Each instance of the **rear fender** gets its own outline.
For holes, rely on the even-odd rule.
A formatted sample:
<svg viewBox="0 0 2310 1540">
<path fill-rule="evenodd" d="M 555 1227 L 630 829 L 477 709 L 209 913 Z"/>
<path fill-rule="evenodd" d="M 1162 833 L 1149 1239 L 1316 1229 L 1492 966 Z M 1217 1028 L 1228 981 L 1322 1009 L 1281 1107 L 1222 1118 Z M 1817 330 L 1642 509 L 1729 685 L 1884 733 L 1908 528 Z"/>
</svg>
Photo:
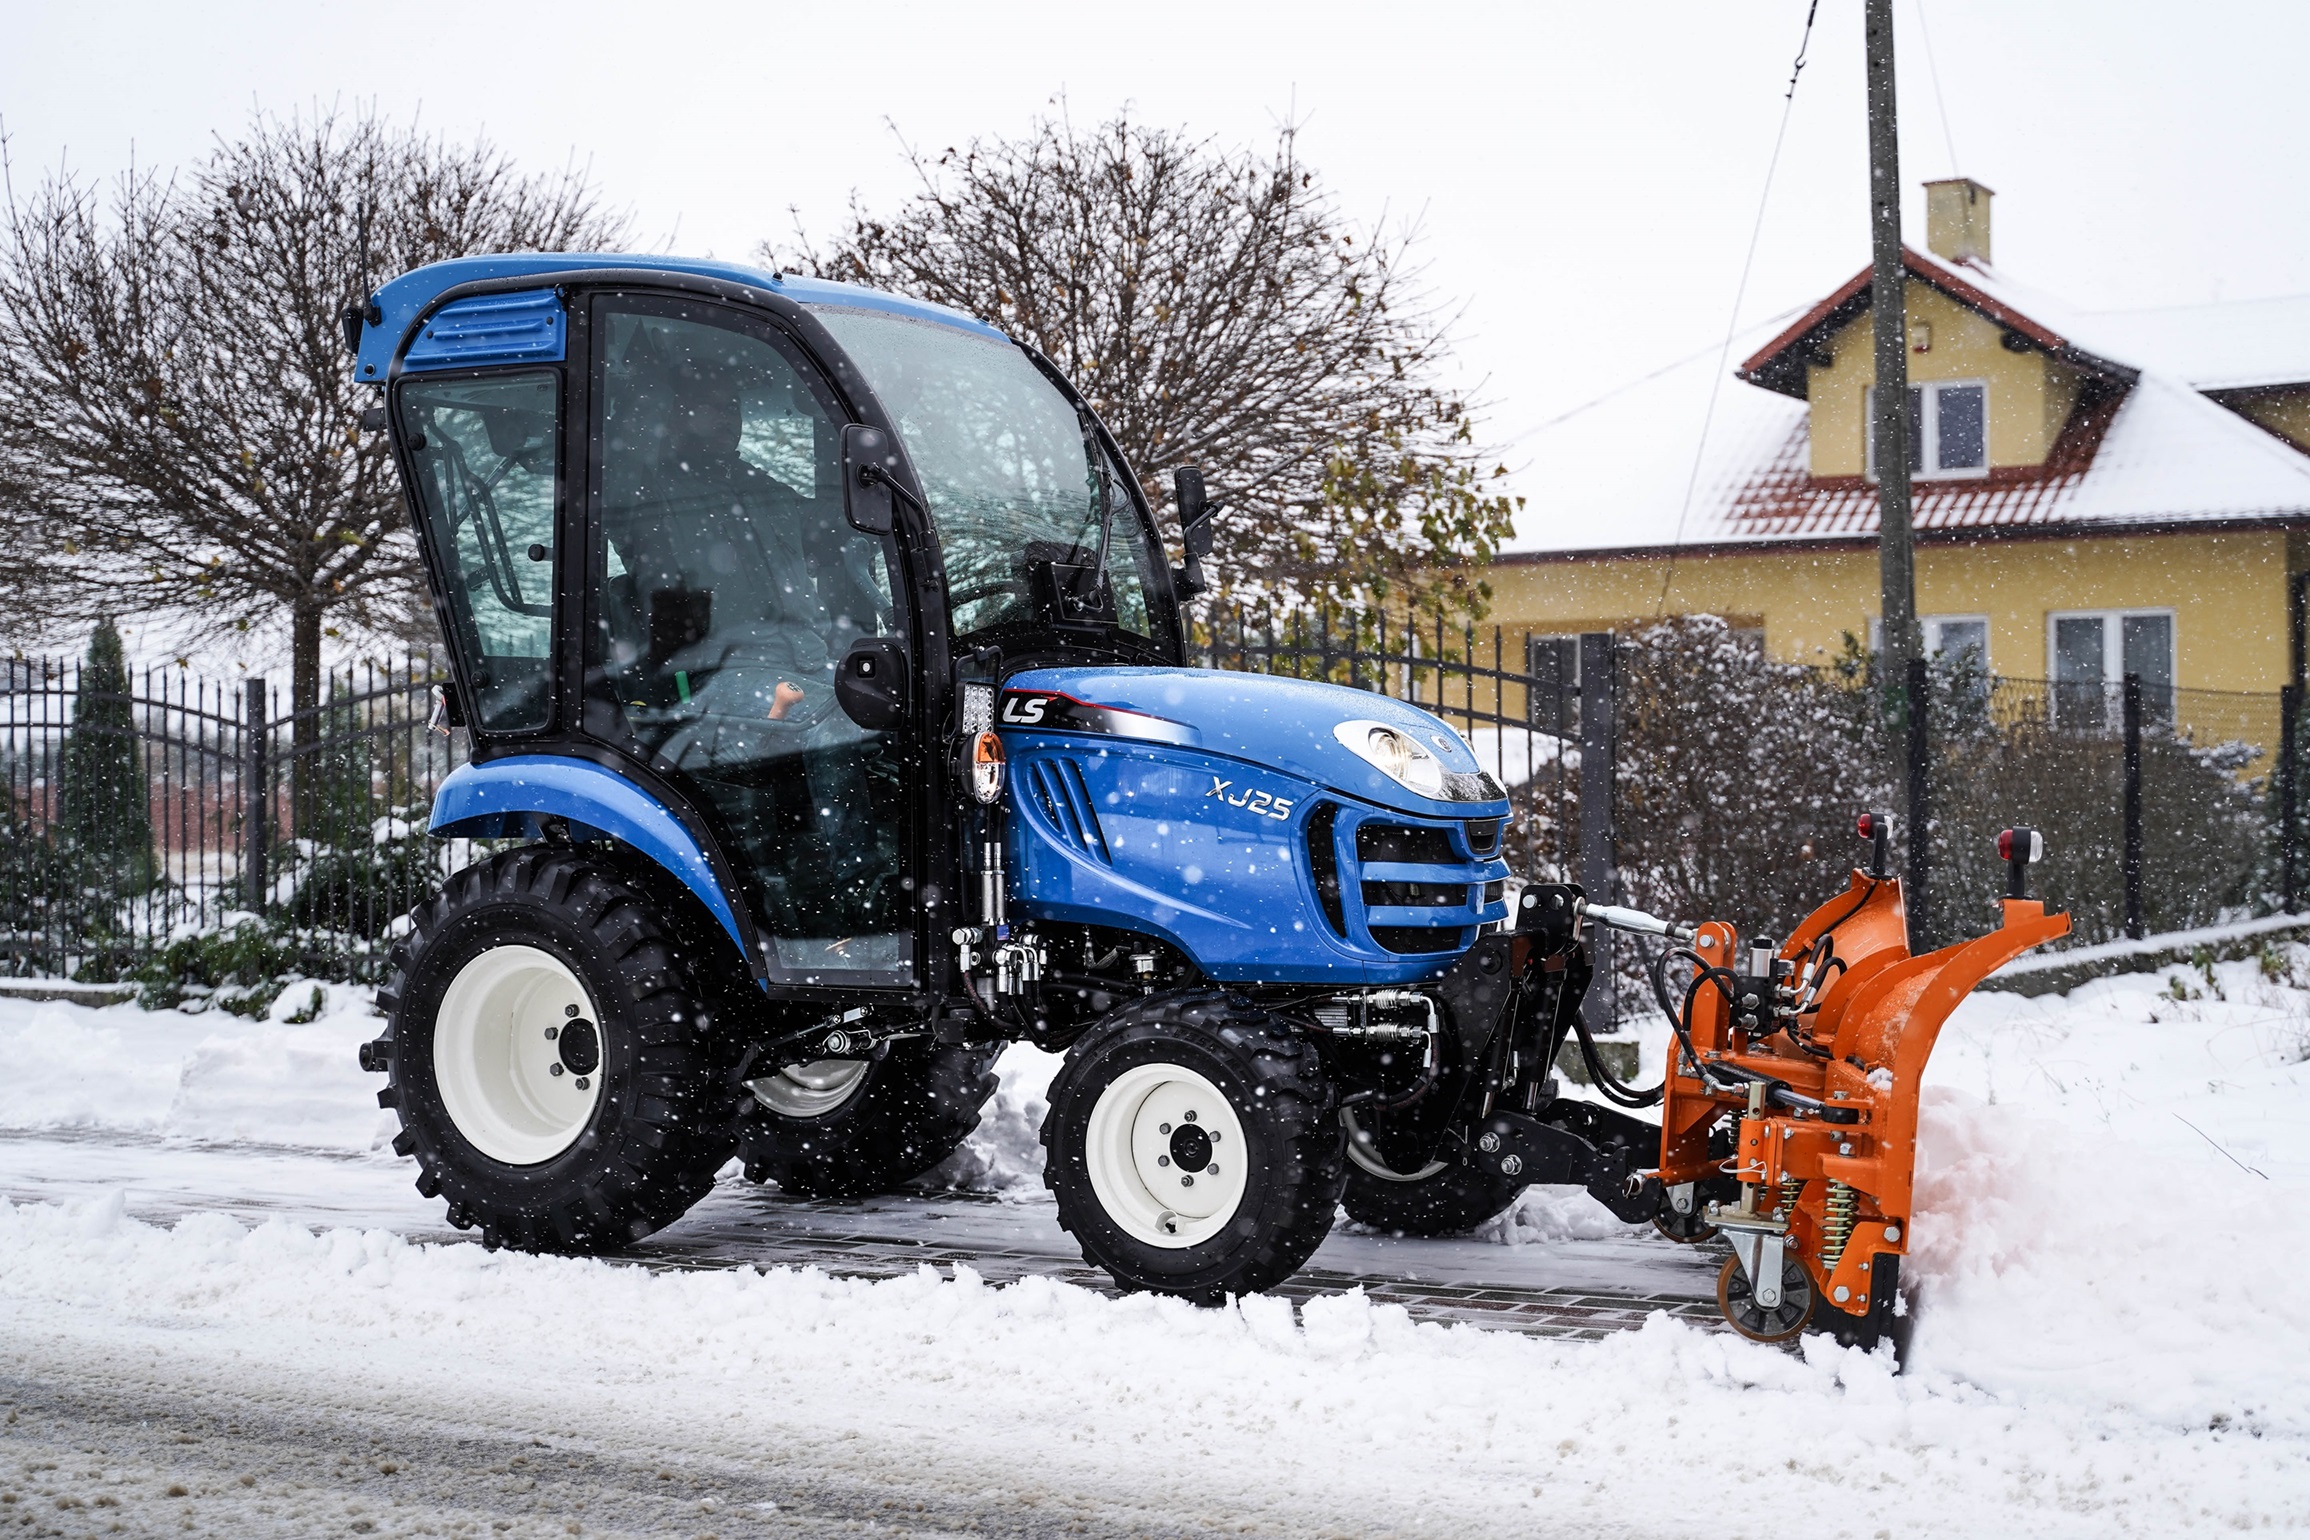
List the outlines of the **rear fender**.
<svg viewBox="0 0 2310 1540">
<path fill-rule="evenodd" d="M 462 766 L 450 774 L 437 789 L 430 832 L 440 838 L 496 838 L 537 836 L 547 819 L 565 820 L 574 839 L 613 839 L 654 862 L 698 898 L 738 949 L 742 966 L 746 964 L 746 943 L 735 904 L 717 879 L 708 854 L 668 805 L 635 783 L 593 762 L 557 755 L 522 755 Z"/>
</svg>

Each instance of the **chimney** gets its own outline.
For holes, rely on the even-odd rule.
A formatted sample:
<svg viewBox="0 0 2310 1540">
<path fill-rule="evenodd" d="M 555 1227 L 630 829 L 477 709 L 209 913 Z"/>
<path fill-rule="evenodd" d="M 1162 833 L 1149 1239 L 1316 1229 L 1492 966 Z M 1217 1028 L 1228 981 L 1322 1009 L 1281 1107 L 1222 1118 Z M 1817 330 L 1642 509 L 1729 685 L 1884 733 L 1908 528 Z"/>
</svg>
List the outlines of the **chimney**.
<svg viewBox="0 0 2310 1540">
<path fill-rule="evenodd" d="M 1948 261 L 1991 264 L 1991 189 L 1967 177 L 1925 182 L 1928 250 Z"/>
</svg>

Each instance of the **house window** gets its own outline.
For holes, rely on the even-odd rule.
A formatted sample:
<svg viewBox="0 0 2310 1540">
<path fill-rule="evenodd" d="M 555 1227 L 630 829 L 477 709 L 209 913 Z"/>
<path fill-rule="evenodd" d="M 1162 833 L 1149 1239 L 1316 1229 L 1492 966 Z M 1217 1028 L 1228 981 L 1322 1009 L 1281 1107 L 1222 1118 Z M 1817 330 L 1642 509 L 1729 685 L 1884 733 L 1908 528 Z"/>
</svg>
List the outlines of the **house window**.
<svg viewBox="0 0 2310 1540">
<path fill-rule="evenodd" d="M 2111 611 L 2055 614 L 2049 617 L 2048 671 L 2052 681 L 2054 716 L 2065 725 L 2117 728 L 2122 722 L 2122 680 L 2127 673 L 2140 676 L 2145 721 L 2170 722 L 2174 715 L 2175 627 L 2171 611 Z"/>
<path fill-rule="evenodd" d="M 1948 667 L 1961 669 L 1967 673 L 1985 677 L 1989 669 L 1988 623 L 1984 615 L 1927 615 L 1919 618 L 1925 657 Z M 1883 624 L 1881 616 L 1869 616 L 1867 624 L 1868 647 L 1872 654 L 1881 653 L 1883 645 Z"/>
<path fill-rule="evenodd" d="M 1910 468 L 1912 476 L 1928 478 L 1980 477 L 1987 474 L 1986 437 L 1986 383 L 1975 380 L 1934 382 L 1910 386 Z M 1876 468 L 1874 386 L 1865 391 L 1869 476 L 1875 480 Z"/>
<path fill-rule="evenodd" d="M 1989 665 L 1988 624 L 1985 616 L 1928 616 L 1921 619 L 1925 650 L 1928 657 L 1973 673 L 1987 674 Z"/>
</svg>

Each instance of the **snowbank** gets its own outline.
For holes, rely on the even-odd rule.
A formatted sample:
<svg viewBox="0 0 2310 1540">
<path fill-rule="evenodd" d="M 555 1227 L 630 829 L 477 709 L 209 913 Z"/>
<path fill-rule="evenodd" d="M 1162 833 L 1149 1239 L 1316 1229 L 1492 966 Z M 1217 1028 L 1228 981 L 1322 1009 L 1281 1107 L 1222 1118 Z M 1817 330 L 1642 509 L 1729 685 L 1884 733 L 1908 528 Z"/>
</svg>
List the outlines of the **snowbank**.
<svg viewBox="0 0 2310 1540">
<path fill-rule="evenodd" d="M 1952 1019 L 1933 1062 L 1921 1129 L 1916 1249 L 1907 1270 L 1915 1317 L 1908 1395 L 2070 1420 L 2117 1419 L 2179 1436 L 2231 1428 L 2286 1442 L 2310 1437 L 2310 1402 L 2298 1385 L 2310 1361 L 2310 1318 L 2292 1298 L 2294 1267 L 2310 1236 L 2310 949 L 2292 947 L 2249 961 L 2104 980 L 2061 997 L 1977 994 Z M 374 1107 L 375 1080 L 356 1069 L 353 1048 L 377 1029 L 362 991 L 332 986 L 316 1021 L 254 1020 L 0 1001 L 0 1128 L 356 1151 L 387 1165 L 391 1118 Z M 1042 1203 L 1038 1131 L 1057 1056 L 1015 1046 L 997 1064 L 1001 1086 L 979 1131 L 930 1183 Z M 425 1278 L 529 1278 L 525 1262 L 403 1247 L 381 1235 L 235 1239 L 203 1222 L 178 1235 L 112 1223 L 103 1245 L 180 1262 L 196 1240 L 217 1267 L 355 1246 Z M 1484 1232 L 1501 1244 L 1562 1245 L 1633 1233 L 1577 1191 L 1536 1188 Z M 10 1221 L 14 1298 L 35 1300 L 78 1264 L 71 1224 L 27 1209 Z M 1180 1315 L 1137 1301 L 1118 1320 L 1167 1322 L 1160 1330 L 1281 1330 L 1258 1301 L 1227 1317 Z M 1090 1299 L 1008 1290 L 985 1309 L 1077 1322 L 1108 1319 Z M 783 1301 L 897 1299 L 846 1284 L 759 1281 L 729 1284 Z M 1678 1340 L 1641 1351 L 1708 1360 L 1736 1347 Z M 1765 1359 L 1739 1358 L 1742 1376 L 1778 1384 Z M 1318 1341 L 1341 1319 L 1317 1312 L 1303 1327 Z M 283 994 L 278 1016 L 310 1003 L 304 988 Z M 1827 1371 L 1803 1393 L 1828 1395 L 1840 1371 Z M 655 1286 L 630 1280 L 584 1284 L 606 1290 Z M 1382 1332 L 1383 1311 L 1355 1331 Z"/>
<path fill-rule="evenodd" d="M 283 990 L 265 1020 L 247 1020 L 218 1013 L 146 1012 L 131 1004 L 95 1009 L 71 1003 L 0 1000 L 0 1130 L 103 1130 L 199 1141 L 268 1143 L 347 1151 L 382 1149 L 398 1127 L 374 1102 L 379 1082 L 358 1069 L 357 1045 L 379 1032 L 367 988 L 299 983 Z M 316 990 L 322 1007 L 313 1021 L 299 1024 L 287 1018 L 312 1011 Z"/>
<path fill-rule="evenodd" d="M 172 1374 L 227 1382 L 252 1394 L 373 1395 L 556 1436 L 645 1436 L 661 1450 L 740 1454 L 795 1443 L 1009 1497 L 1091 1490 L 1165 1504 L 1182 1519 L 1332 1525 L 1367 1534 L 1441 1524 L 1470 1532 L 1690 1533 L 1691 1483 L 1640 1474 L 1707 1460 L 1710 1504 L 1729 1516 L 1766 1509 L 1776 1532 L 2104 1535 L 2310 1522 L 2310 1465 L 2302 1442 L 2231 1428 L 2165 1426 L 2070 1395 L 1995 1395 L 1939 1370 L 1893 1379 L 1888 1362 L 1814 1341 L 1800 1358 L 1666 1321 L 1597 1345 L 1423 1325 L 1353 1294 L 1291 1305 L 1264 1297 L 1216 1312 L 1143 1297 L 1116 1301 L 1040 1278 L 991 1289 L 966 1270 L 869 1284 L 793 1270 L 676 1273 L 413 1244 L 382 1231 L 315 1233 L 277 1219 L 254 1229 L 208 1214 L 164 1230 L 127 1218 L 117 1197 L 75 1207 L 0 1207 L 0 1292 L 16 1338 L 49 1353 L 167 1354 Z"/>
</svg>

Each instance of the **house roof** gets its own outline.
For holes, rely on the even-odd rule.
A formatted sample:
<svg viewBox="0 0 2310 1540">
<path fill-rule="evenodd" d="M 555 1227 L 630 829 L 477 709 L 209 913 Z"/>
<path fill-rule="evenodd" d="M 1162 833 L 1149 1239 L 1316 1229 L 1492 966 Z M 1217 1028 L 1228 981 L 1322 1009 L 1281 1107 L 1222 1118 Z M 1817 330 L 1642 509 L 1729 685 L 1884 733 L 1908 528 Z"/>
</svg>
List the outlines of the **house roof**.
<svg viewBox="0 0 2310 1540">
<path fill-rule="evenodd" d="M 2045 296 L 2027 295 L 1983 265 L 1948 263 L 1905 246 L 1902 253 L 1906 273 L 2048 352 L 2089 373 L 2129 382 L 2139 370 L 2095 351 L 2079 339 L 2076 329 Z M 1869 309 L 1872 272 L 1866 267 L 1745 360 L 1736 372 L 1745 381 L 1801 399 L 1807 394 L 1806 355 L 1812 347 Z"/>
<path fill-rule="evenodd" d="M 2239 390 L 2310 384 L 2310 294 L 2194 306 L 2098 313 L 2085 317 L 2096 333 L 2124 355 L 2152 361 L 2201 390 Z"/>
<path fill-rule="evenodd" d="M 2083 314 L 1988 269 L 1905 252 L 1910 273 L 2085 369 L 2096 382 L 2044 466 L 1994 470 L 1987 479 L 1915 482 L 1912 517 L 1920 537 L 1957 539 L 2027 531 L 2116 532 L 2310 520 L 2310 456 L 2201 393 L 2214 388 L 2167 364 L 2220 367 L 2288 357 L 2285 347 L 2242 340 L 2254 318 L 2222 324 L 2230 352 L 2207 342 L 2195 358 L 2159 349 L 2155 332 L 2183 330 L 2181 323 L 2139 319 L 2177 312 Z M 1759 378 L 1802 350 L 1815 335 L 1867 309 L 1866 274 L 1791 322 L 1776 318 L 1737 338 L 1726 357 L 1746 357 L 1736 370 L 1724 370 L 1715 351 L 1649 377 L 1553 424 L 1533 438 L 1526 507 L 1503 554 L 1516 556 L 1872 541 L 1879 525 L 1875 487 L 1858 477 L 1811 477 L 1806 402 Z"/>
</svg>

